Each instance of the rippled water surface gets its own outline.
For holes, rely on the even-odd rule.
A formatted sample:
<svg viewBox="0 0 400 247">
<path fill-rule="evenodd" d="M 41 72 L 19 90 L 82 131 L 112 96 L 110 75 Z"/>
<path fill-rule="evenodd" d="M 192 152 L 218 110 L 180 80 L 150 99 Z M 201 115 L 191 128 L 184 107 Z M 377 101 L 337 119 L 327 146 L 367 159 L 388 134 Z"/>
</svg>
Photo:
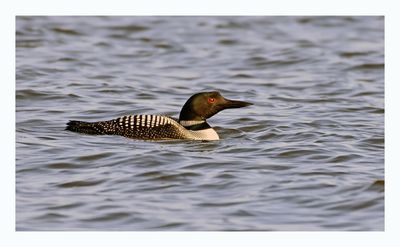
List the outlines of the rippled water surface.
<svg viewBox="0 0 400 247">
<path fill-rule="evenodd" d="M 380 17 L 16 17 L 16 230 L 384 230 L 384 19 Z M 90 136 L 64 131 L 65 123 L 71 119 L 90 121 L 107 120 L 128 114 L 165 114 L 177 117 L 181 107 L 190 95 L 198 91 L 218 90 L 226 97 L 255 103 L 250 107 L 223 111 L 209 120 L 221 137 L 221 141 L 170 141 L 154 142 L 133 140 L 117 136 Z"/>
</svg>

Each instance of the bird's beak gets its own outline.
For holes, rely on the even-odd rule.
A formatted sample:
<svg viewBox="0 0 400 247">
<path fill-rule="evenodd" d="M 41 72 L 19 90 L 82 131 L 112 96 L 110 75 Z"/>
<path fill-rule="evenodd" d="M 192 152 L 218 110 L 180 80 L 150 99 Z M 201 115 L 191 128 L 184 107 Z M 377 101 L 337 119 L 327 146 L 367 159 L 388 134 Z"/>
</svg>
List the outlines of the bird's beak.
<svg viewBox="0 0 400 247">
<path fill-rule="evenodd" d="M 239 108 L 249 106 L 254 104 L 248 102 L 235 100 L 232 100 L 224 98 L 224 100 L 223 105 L 222 103 L 223 109 L 234 108 Z"/>
</svg>

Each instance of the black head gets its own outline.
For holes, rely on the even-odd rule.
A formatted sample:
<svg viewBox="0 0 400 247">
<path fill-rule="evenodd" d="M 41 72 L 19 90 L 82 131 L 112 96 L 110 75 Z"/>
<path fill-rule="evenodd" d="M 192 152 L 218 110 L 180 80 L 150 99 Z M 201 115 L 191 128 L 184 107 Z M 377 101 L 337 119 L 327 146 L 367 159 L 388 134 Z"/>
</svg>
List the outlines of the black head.
<svg viewBox="0 0 400 247">
<path fill-rule="evenodd" d="M 179 120 L 203 120 L 207 119 L 211 117 L 220 111 L 225 109 L 232 108 L 238 108 L 248 106 L 253 104 L 251 103 L 242 101 L 230 100 L 223 97 L 220 93 L 215 91 L 216 92 L 203 92 L 192 95 L 187 101 L 184 105 L 180 113 Z"/>
</svg>

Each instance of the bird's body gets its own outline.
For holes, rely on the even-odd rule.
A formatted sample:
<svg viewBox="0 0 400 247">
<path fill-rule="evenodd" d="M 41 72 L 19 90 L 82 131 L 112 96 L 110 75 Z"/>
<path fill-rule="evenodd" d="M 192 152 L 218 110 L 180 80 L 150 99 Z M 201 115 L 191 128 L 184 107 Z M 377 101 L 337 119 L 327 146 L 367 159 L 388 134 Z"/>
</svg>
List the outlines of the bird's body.
<svg viewBox="0 0 400 247">
<path fill-rule="evenodd" d="M 128 138 L 148 140 L 188 139 L 193 140 L 218 140 L 219 137 L 215 130 L 209 126 L 205 120 L 223 109 L 243 107 L 252 104 L 247 102 L 228 100 L 224 98 L 217 92 L 206 92 L 192 95 L 182 108 L 178 121 L 168 116 L 150 115 L 133 115 L 125 116 L 112 120 L 96 122 L 70 121 L 67 124 L 66 130 L 82 133 L 96 135 L 120 135 Z"/>
<path fill-rule="evenodd" d="M 171 117 L 155 115 L 131 115 L 125 116 L 113 120 L 89 123 L 90 122 L 75 121 L 71 121 L 68 123 L 67 130 L 88 134 L 99 135 L 120 135 L 128 138 L 150 140 L 186 139 L 201 140 L 218 140 L 219 136 L 214 129 L 210 128 L 199 130 L 188 130 Z"/>
</svg>

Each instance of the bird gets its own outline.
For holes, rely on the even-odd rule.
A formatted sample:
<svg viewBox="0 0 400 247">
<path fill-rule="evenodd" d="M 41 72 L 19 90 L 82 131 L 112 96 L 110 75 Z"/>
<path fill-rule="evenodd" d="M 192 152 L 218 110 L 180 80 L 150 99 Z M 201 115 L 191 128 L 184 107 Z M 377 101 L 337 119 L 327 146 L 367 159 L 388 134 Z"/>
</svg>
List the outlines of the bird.
<svg viewBox="0 0 400 247">
<path fill-rule="evenodd" d="M 254 104 L 248 102 L 235 100 L 226 99 L 216 90 L 211 92 L 200 92 L 192 95 L 183 106 L 180 112 L 179 119 L 175 119 L 169 116 L 157 115 L 129 115 L 106 121 L 90 122 L 71 120 L 67 123 L 66 130 L 81 133 L 93 135 L 118 135 L 133 139 L 148 140 L 176 140 L 181 139 L 211 141 L 220 139 L 218 134 L 207 122 L 207 120 L 222 110 L 233 108 L 239 108 L 249 106 Z"/>
</svg>

